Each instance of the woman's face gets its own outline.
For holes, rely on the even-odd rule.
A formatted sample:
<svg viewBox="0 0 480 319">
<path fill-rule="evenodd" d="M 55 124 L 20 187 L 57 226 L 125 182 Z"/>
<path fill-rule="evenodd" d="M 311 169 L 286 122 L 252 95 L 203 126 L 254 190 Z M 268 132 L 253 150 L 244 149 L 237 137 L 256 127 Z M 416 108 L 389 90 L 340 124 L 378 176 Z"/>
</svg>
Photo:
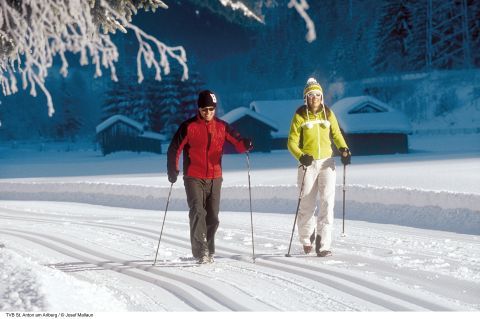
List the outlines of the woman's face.
<svg viewBox="0 0 480 319">
<path fill-rule="evenodd" d="M 323 102 L 323 95 L 321 92 L 317 91 L 312 91 L 307 94 L 307 104 L 310 110 L 314 113 L 318 112 Z"/>
</svg>

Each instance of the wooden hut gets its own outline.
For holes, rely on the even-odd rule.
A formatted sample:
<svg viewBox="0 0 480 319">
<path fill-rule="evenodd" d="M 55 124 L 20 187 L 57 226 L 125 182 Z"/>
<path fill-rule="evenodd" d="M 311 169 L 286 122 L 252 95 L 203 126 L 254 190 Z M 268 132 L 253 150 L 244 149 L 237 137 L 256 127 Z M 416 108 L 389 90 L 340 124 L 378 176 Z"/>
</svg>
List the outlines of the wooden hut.
<svg viewBox="0 0 480 319">
<path fill-rule="evenodd" d="M 103 155 L 106 155 L 114 152 L 123 151 L 146 152 L 151 152 L 161 154 L 161 143 L 165 140 L 165 136 L 154 132 L 144 131 L 143 127 L 140 123 L 122 115 L 115 115 L 100 123 L 96 128 L 97 140 L 99 144 Z"/>
<path fill-rule="evenodd" d="M 222 116 L 221 119 L 227 122 L 239 132 L 243 137 L 247 137 L 252 139 L 254 146 L 253 152 L 270 152 L 272 148 L 272 137 L 271 133 L 278 131 L 278 129 L 275 123 L 266 117 L 245 107 L 239 107 Z M 228 143 L 225 148 L 225 153 L 234 153 L 233 149 Z"/>
<path fill-rule="evenodd" d="M 346 140 L 353 154 L 358 155 L 404 153 L 408 153 L 408 136 L 412 131 L 410 122 L 402 112 L 395 110 L 385 103 L 371 96 L 360 96 L 343 98 L 331 106 L 345 135 Z"/>
<path fill-rule="evenodd" d="M 296 111 L 304 102 L 300 99 L 294 99 L 292 100 L 262 100 L 252 101 L 250 104 L 250 109 L 255 112 L 268 119 L 276 125 L 278 131 L 272 132 L 272 149 L 287 149 L 287 142 L 291 121 Z"/>
</svg>

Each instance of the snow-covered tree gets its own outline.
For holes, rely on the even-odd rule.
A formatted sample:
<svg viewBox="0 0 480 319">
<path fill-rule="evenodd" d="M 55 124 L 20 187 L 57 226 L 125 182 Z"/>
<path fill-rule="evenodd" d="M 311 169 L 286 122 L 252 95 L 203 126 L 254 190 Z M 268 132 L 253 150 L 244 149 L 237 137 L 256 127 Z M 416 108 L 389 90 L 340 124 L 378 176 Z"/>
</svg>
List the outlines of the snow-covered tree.
<svg viewBox="0 0 480 319">
<path fill-rule="evenodd" d="M 119 69 L 119 82 L 112 82 L 110 89 L 106 93 L 104 103 L 102 120 L 114 115 L 121 114 L 141 123 L 145 129 L 164 134 L 168 137 L 172 137 L 181 122 L 194 115 L 197 111 L 196 101 L 198 93 L 203 87 L 203 83 L 198 72 L 193 69 L 191 64 L 189 79 L 184 81 L 180 80 L 182 70 L 178 67 L 174 67 L 169 75 L 164 76 L 163 81 L 155 81 L 152 76 L 147 76 L 145 80 L 140 84 L 134 80 L 135 75 L 126 67 Z"/>
<path fill-rule="evenodd" d="M 473 66 L 480 55 L 479 51 L 474 49 L 479 47 L 478 42 L 479 23 L 478 20 L 480 5 L 478 1 L 468 0 L 428 0 L 426 3 L 426 20 L 427 48 L 426 53 L 427 59 L 426 63 L 428 69 L 438 69 L 469 68 Z"/>
<path fill-rule="evenodd" d="M 152 112 L 150 120 L 152 130 L 164 134 L 169 137 L 173 136 L 177 128 L 177 118 L 181 116 L 180 105 L 180 95 L 178 87 L 177 79 L 171 76 L 169 76 L 162 81 L 158 86 L 157 92 L 148 91 L 154 96 L 149 97 L 153 100 L 152 107 Z"/>
<path fill-rule="evenodd" d="M 179 87 L 180 95 L 180 102 L 181 118 L 176 122 L 177 126 L 183 121 L 195 115 L 198 111 L 197 103 L 198 93 L 204 88 L 205 84 L 198 72 L 191 68 L 192 71 L 190 72 L 188 81 L 180 82 L 180 89 Z"/>
<path fill-rule="evenodd" d="M 132 16 L 141 8 L 154 11 L 158 8 L 167 8 L 166 4 L 160 0 L 0 0 L 0 80 L 4 95 L 17 93 L 19 80 L 24 90 L 30 87 L 30 95 L 35 96 L 39 87 L 47 98 L 48 112 L 50 116 L 54 113 L 53 101 L 49 91 L 45 84 L 45 80 L 56 56 L 60 58 L 62 64 L 61 73 L 65 76 L 68 70 L 67 52 L 79 54 L 81 65 L 94 64 L 96 68 L 95 76 L 102 76 L 105 69 L 109 69 L 112 80 L 117 80 L 115 63 L 118 59 L 117 48 L 110 38 L 109 33 L 133 31 L 139 43 L 137 62 L 138 81 L 142 82 L 144 77 L 142 67 L 144 62 L 148 68 L 155 68 L 155 79 L 159 80 L 170 71 L 169 59 L 174 59 L 184 68 L 180 79 L 184 80 L 188 78 L 188 69 L 186 63 L 186 54 L 182 46 L 170 47 L 159 41 L 131 23 Z M 314 24 L 307 13 L 309 6 L 306 0 L 275 1 L 271 0 L 200 0 L 202 1 L 190 0 L 194 5 L 210 6 L 217 4 L 256 21 L 263 22 L 261 10 L 281 3 L 295 9 L 305 21 L 308 32 L 306 38 L 310 42 L 316 39 Z"/>
<path fill-rule="evenodd" d="M 379 71 L 404 71 L 409 66 L 408 61 L 408 40 L 411 35 L 413 26 L 413 18 L 411 6 L 413 0 L 387 0 L 383 2 L 383 11 L 378 23 L 377 36 L 378 45 L 374 65 L 375 69 Z"/>
<path fill-rule="evenodd" d="M 118 74 L 121 80 L 116 82 L 112 82 L 109 89 L 105 93 L 105 98 L 103 104 L 103 109 L 102 120 L 103 120 L 114 115 L 124 115 L 140 123 L 146 128 L 148 129 L 150 124 L 151 105 L 150 101 L 146 98 L 147 93 L 146 92 L 148 87 L 150 89 L 152 80 L 148 78 L 142 82 L 140 86 L 135 80 L 135 76 L 132 74 Z"/>
<path fill-rule="evenodd" d="M 392 1 L 388 0 L 384 2 L 381 14 L 378 21 L 376 58 L 373 64 L 376 70 L 383 71 L 411 71 L 441 69 L 453 69 L 475 67 L 480 66 L 480 2 L 471 0 L 436 0 L 416 1 L 412 0 Z"/>
<path fill-rule="evenodd" d="M 472 47 L 471 48 L 473 65 L 476 67 L 480 67 L 480 1 L 469 1 L 468 13 L 469 21 L 469 27 Z"/>
<path fill-rule="evenodd" d="M 183 47 L 169 47 L 131 23 L 132 16 L 140 7 L 147 10 L 167 7 L 161 0 L 0 0 L 0 79 L 4 96 L 18 92 L 17 75 L 20 77 L 23 89 L 30 87 L 30 94 L 35 96 L 38 86 L 46 96 L 50 116 L 54 113 L 53 102 L 50 94 L 45 85 L 45 80 L 56 56 L 60 58 L 62 63 L 61 72 L 65 77 L 68 71 L 67 51 L 80 54 L 80 64 L 85 65 L 91 63 L 96 66 L 96 76 L 101 76 L 104 69 L 110 69 L 111 79 L 116 80 L 115 63 L 118 59 L 118 52 L 108 33 L 118 30 L 125 32 L 129 30 L 134 32 L 139 44 L 137 60 L 138 81 L 143 81 L 142 63 L 155 69 L 155 79 L 160 80 L 163 74 L 168 74 L 170 70 L 169 58 L 174 59 L 183 66 L 182 79 L 188 78 L 188 69 L 186 63 L 186 55 Z"/>
<path fill-rule="evenodd" d="M 72 93 L 67 89 L 66 79 L 61 79 L 60 92 L 61 95 L 58 99 L 60 111 L 60 116 L 56 117 L 55 129 L 54 133 L 55 137 L 62 139 L 67 139 L 74 140 L 77 134 L 82 126 L 82 122 L 78 114 L 80 105 L 78 105 L 79 101 L 77 101 Z"/>
</svg>

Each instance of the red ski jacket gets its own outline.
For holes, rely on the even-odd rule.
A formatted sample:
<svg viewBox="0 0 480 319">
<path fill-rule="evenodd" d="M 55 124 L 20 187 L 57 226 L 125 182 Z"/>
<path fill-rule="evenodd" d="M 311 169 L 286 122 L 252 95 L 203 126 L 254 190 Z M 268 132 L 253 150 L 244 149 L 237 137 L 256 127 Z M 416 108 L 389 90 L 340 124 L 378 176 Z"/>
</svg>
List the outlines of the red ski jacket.
<svg viewBox="0 0 480 319">
<path fill-rule="evenodd" d="M 196 116 L 182 123 L 173 138 L 168 149 L 167 158 L 167 167 L 168 171 L 179 171 L 179 159 L 180 153 L 183 149 L 183 169 L 184 175 L 192 177 L 207 179 L 217 178 L 222 176 L 222 172 L 221 161 L 223 153 L 223 148 L 225 141 L 231 142 L 238 153 L 246 152 L 246 148 L 239 133 L 234 130 L 228 123 L 215 117 L 210 122 L 206 122 L 198 113 Z"/>
</svg>

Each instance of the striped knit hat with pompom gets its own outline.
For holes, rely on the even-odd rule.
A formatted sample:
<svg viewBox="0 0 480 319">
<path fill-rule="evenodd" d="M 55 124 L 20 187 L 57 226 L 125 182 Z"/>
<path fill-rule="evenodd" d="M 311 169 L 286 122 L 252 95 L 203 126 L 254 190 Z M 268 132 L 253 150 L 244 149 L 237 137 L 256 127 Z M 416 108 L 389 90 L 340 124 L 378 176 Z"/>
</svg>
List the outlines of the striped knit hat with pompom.
<svg viewBox="0 0 480 319">
<path fill-rule="evenodd" d="M 303 96 L 305 100 L 307 98 L 307 94 L 314 91 L 319 92 L 323 95 L 323 91 L 322 88 L 315 78 L 309 78 L 304 89 Z"/>
</svg>

